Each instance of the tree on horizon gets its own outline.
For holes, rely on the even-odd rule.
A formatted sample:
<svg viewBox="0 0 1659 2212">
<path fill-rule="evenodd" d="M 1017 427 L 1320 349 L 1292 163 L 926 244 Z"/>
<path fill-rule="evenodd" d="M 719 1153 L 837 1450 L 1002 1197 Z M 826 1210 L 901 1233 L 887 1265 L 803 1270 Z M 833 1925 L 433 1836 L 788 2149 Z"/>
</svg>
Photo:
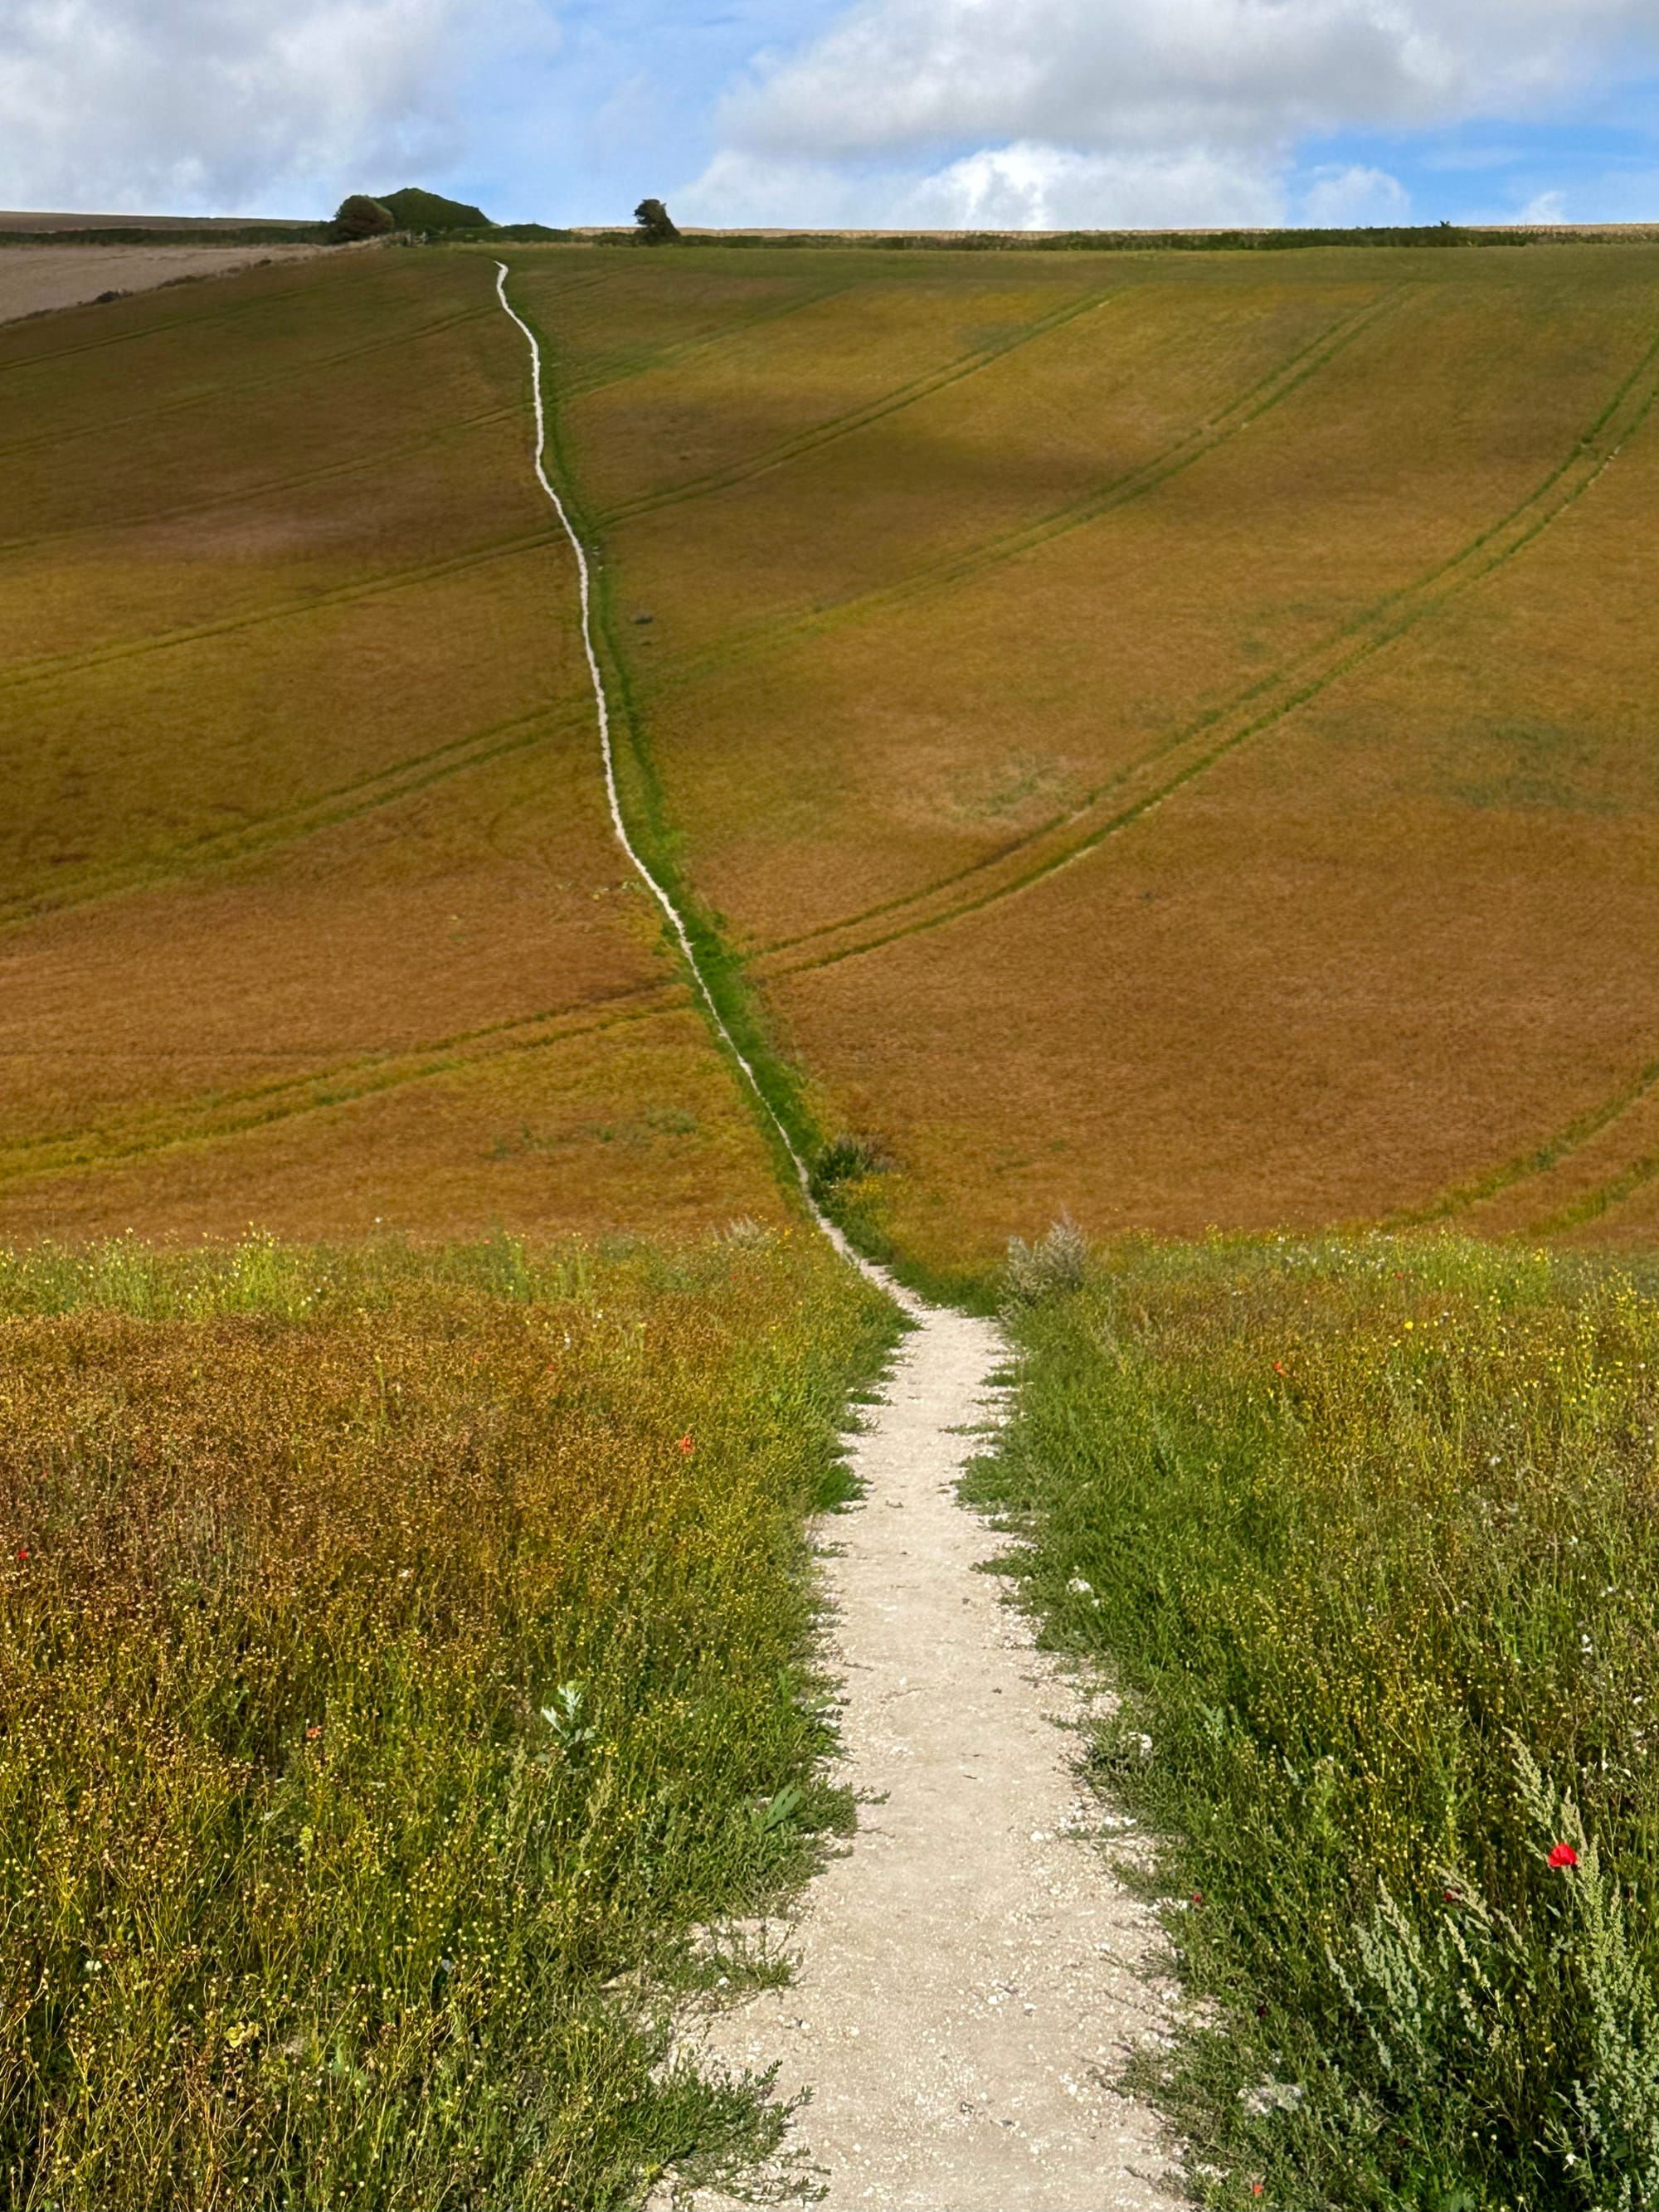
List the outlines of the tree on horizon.
<svg viewBox="0 0 1659 2212">
<path fill-rule="evenodd" d="M 681 234 L 661 199 L 647 198 L 641 200 L 635 211 L 635 218 L 641 241 L 651 245 L 678 240 Z"/>
<path fill-rule="evenodd" d="M 396 227 L 394 216 L 385 205 L 364 194 L 352 194 L 343 200 L 333 220 L 332 234 L 337 242 L 348 242 L 388 234 Z"/>
</svg>

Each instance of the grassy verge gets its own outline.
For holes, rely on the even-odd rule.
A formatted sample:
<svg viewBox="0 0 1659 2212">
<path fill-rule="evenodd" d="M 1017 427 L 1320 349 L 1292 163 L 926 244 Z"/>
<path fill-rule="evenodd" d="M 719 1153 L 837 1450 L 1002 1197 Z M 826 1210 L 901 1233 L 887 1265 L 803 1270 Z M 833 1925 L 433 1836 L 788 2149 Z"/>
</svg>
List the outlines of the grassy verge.
<svg viewBox="0 0 1659 2212">
<path fill-rule="evenodd" d="M 818 1778 L 827 1732 L 806 1653 L 804 1516 L 842 1486 L 836 1425 L 890 1340 L 890 1311 L 804 1237 L 652 1250 L 532 1252 L 507 1239 L 469 1250 L 324 1252 L 267 1244 L 164 1259 L 126 1242 L 92 1254 L 0 1256 L 0 2189 L 18 2207 L 617 2207 L 635 2204 L 655 2173 L 752 2156 L 775 2128 L 752 2087 L 702 2081 L 669 2052 L 674 1992 L 717 1972 L 692 1930 L 750 1909 L 800 1876 L 844 1808 Z"/>
<path fill-rule="evenodd" d="M 1125 1703 L 1091 1753 L 1102 1784 L 1166 1843 L 1158 1878 L 1193 2023 L 1161 2074 L 1161 2095 L 1191 2142 L 1194 2191 L 1206 2204 L 1633 2211 L 1659 2201 L 1659 1774 L 1650 1754 L 1659 1705 L 1659 1306 L 1627 1273 L 1510 1249 L 1385 1238 L 1126 1248 L 1083 1283 L 1029 1304 L 1016 1323 L 1023 1386 L 1018 1419 L 973 1486 L 1035 1540 L 1012 1564 L 1059 1644 L 1109 1664 Z"/>
</svg>

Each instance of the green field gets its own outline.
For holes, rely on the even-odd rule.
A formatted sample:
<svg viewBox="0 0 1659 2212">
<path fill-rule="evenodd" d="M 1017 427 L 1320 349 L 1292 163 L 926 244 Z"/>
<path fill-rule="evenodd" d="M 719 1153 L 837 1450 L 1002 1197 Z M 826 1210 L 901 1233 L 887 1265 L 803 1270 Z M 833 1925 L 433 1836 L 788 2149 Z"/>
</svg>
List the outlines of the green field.
<svg viewBox="0 0 1659 2212">
<path fill-rule="evenodd" d="M 844 1486 L 836 1436 L 847 1393 L 868 1379 L 892 1333 L 881 1302 L 825 1255 L 760 1237 L 631 1255 L 495 1242 L 437 1252 L 244 1245 L 165 1260 L 130 1242 L 0 1264 L 0 1477 L 7 1533 L 0 1699 L 9 1749 L 0 1792 L 0 1907 L 7 1933 L 0 2039 L 0 2191 L 16 2207 L 631 2206 L 671 2160 L 684 2172 L 755 2155 L 776 2131 L 756 2091 L 665 2062 L 672 2009 L 687 1990 L 762 1971 L 720 1927 L 775 1898 L 848 1810 L 821 1781 L 823 1691 L 807 1662 L 802 1520 Z"/>
<path fill-rule="evenodd" d="M 1018 1324 L 1022 1412 L 972 1491 L 1034 1543 L 1009 1562 L 1059 1645 L 1109 1668 L 1124 1700 L 1091 1753 L 1121 1844 L 1126 1808 L 1166 1842 L 1155 1886 L 1188 1990 L 1203 2002 L 1188 2040 L 1152 2074 L 1183 2132 L 1200 2202 L 1552 2212 L 1647 2206 L 1659 2186 L 1659 1788 L 1650 1749 L 1659 1684 L 1659 1564 L 1655 1530 L 1659 1327 L 1654 1275 L 1468 1242 L 1371 1239 L 1125 1245 L 1082 1286 L 1038 1297 Z"/>
</svg>

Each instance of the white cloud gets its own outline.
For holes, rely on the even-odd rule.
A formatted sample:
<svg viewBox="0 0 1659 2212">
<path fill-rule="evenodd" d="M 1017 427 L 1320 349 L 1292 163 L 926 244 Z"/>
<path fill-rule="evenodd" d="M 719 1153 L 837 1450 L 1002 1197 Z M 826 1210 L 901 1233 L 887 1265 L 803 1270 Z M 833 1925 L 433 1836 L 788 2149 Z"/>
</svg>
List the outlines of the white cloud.
<svg viewBox="0 0 1659 2212">
<path fill-rule="evenodd" d="M 823 34 L 793 52 L 763 58 L 720 106 L 717 155 L 681 199 L 702 221 L 1044 228 L 1273 223 L 1394 223 L 1409 219 L 1409 196 L 1387 172 L 1364 167 L 1320 169 L 1291 190 L 1297 144 L 1350 129 L 1415 130 L 1480 117 L 1543 112 L 1643 48 L 1659 55 L 1659 0 L 854 0 Z"/>
<path fill-rule="evenodd" d="M 719 154 L 693 185 L 675 195 L 676 212 L 692 223 L 842 228 L 1037 230 L 1224 225 L 1272 226 L 1285 220 L 1285 194 L 1276 170 L 1269 165 L 1196 151 L 1117 156 L 1085 154 L 1036 142 L 979 150 L 926 174 L 730 151 Z"/>
<path fill-rule="evenodd" d="M 1334 228 L 1401 225 L 1411 221 L 1411 198 L 1399 180 L 1382 169 L 1362 166 L 1316 168 L 1302 198 L 1301 221 L 1316 228 Z"/>
<path fill-rule="evenodd" d="M 1520 211 L 1516 220 L 1524 224 L 1548 225 L 1564 223 L 1566 220 L 1565 193 L 1559 190 L 1550 190 L 1535 194 Z"/>
<path fill-rule="evenodd" d="M 1103 228 L 1206 224 L 1270 225 L 1283 220 L 1283 195 L 1276 179 L 1257 164 L 1196 150 L 1127 156 L 1082 153 L 1037 143 L 1024 142 L 965 156 L 915 185 L 907 197 L 911 219 L 922 227 L 1007 229 Z"/>
<path fill-rule="evenodd" d="M 1097 151 L 1185 143 L 1280 146 L 1299 134 L 1356 125 L 1411 126 L 1534 105 L 1585 78 L 1621 40 L 1659 37 L 1659 0 L 856 0 L 842 17 L 805 51 L 765 65 L 727 98 L 722 120 L 726 142 L 754 151 L 834 157 L 972 143 L 1039 141 Z"/>
<path fill-rule="evenodd" d="M 92 210 L 327 212 L 347 188 L 388 189 L 453 159 L 461 141 L 456 100 L 478 29 L 464 0 L 289 0 L 278 9 L 262 0 L 28 0 L 9 12 L 0 57 L 0 205 Z M 491 12 L 524 30 L 517 0 Z"/>
</svg>

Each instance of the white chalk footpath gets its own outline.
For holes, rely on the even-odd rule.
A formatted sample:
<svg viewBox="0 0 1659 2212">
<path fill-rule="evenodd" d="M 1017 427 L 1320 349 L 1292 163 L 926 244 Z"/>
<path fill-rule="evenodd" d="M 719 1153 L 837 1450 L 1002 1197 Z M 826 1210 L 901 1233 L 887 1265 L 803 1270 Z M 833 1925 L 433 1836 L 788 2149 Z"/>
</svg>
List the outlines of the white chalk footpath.
<svg viewBox="0 0 1659 2212">
<path fill-rule="evenodd" d="M 821 1523 L 830 1668 L 844 1680 L 842 1778 L 861 1796 L 857 1839 L 810 1887 L 799 1921 L 782 1938 L 800 1962 L 794 1981 L 708 2021 L 705 2056 L 731 2069 L 779 2067 L 779 2094 L 811 2094 L 791 2129 L 799 2185 L 774 2174 L 785 2203 L 821 2202 L 831 2212 L 909 2207 L 919 2212 L 1168 2212 L 1169 2148 L 1152 2111 L 1113 2087 L 1129 2049 L 1160 2032 L 1163 1996 L 1145 1977 L 1158 1932 L 1147 1910 L 1113 1880 L 1088 1834 L 1101 1815 L 1073 1776 L 1080 1692 L 1041 1654 L 999 1578 L 976 1571 L 1000 1540 L 956 1499 L 956 1481 L 976 1438 L 960 1431 L 994 1413 L 991 1378 L 1005 1352 L 989 1322 L 925 1308 L 854 1455 L 864 1500 Z M 705 2191 L 679 2201 L 711 2212 L 731 2201 Z"/>
</svg>

